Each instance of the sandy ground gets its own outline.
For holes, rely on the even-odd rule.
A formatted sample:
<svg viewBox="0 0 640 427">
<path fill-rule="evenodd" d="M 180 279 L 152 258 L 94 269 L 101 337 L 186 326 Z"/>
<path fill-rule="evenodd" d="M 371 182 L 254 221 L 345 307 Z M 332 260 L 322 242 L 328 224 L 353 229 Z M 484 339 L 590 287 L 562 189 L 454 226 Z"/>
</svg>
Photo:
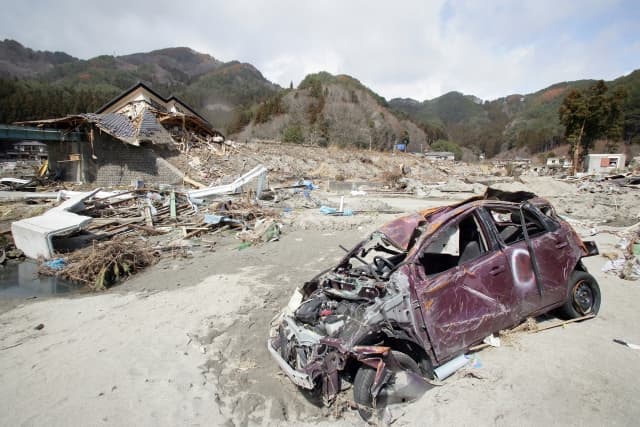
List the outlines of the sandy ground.
<svg viewBox="0 0 640 427">
<path fill-rule="evenodd" d="M 196 249 L 190 259 L 168 259 L 110 291 L 100 294 L 26 302 L 0 315 L 0 425 L 119 425 L 364 425 L 355 412 L 341 402 L 330 408 L 318 407 L 284 378 L 264 347 L 269 322 L 287 300 L 296 286 L 335 262 L 343 253 L 337 244 L 352 245 L 394 215 L 369 215 L 329 218 L 310 211 L 288 221 L 280 241 L 238 251 L 238 240 L 222 238 L 211 252 Z M 411 405 L 390 408 L 385 419 L 397 425 L 633 425 L 640 417 L 640 407 L 636 404 L 640 395 L 640 352 L 612 342 L 615 337 L 640 344 L 639 313 L 640 283 L 622 280 L 599 272 L 606 259 L 599 255 L 585 262 L 600 283 L 604 299 L 597 319 L 537 333 L 517 333 L 504 340 L 501 347 L 479 351 L 477 367 L 464 369 Z M 375 199 L 403 212 L 440 203 L 424 199 Z M 617 239 L 608 233 L 595 236 L 602 253 L 612 249 Z"/>
</svg>

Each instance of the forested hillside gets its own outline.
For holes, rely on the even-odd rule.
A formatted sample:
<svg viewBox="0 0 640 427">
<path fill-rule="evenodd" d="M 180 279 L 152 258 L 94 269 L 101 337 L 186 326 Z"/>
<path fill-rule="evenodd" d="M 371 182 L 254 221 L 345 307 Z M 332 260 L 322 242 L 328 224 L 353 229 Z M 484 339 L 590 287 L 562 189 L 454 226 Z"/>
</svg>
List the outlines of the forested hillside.
<svg viewBox="0 0 640 427">
<path fill-rule="evenodd" d="M 596 80 L 583 80 L 578 81 L 558 83 L 534 93 L 525 95 L 516 94 L 490 101 L 482 101 L 473 96 L 452 92 L 431 100 L 421 102 L 410 99 L 393 99 L 389 103 L 394 110 L 402 112 L 418 123 L 436 127 L 446 134 L 446 139 L 478 152 L 484 152 L 490 157 L 510 149 L 526 147 L 532 153 L 547 151 L 564 142 L 564 128 L 560 123 L 558 111 L 567 93 L 572 89 L 582 90 L 593 84 Z M 639 142 L 640 122 L 640 69 L 630 74 L 606 83 L 610 91 L 614 91 L 617 87 L 623 87 L 627 95 L 624 105 L 625 122 L 623 140 L 627 143 Z"/>
<path fill-rule="evenodd" d="M 258 138 L 267 139 L 280 139 L 291 142 L 327 145 L 352 146 L 382 150 L 392 150 L 395 143 L 402 142 L 408 143 L 409 152 L 427 148 L 430 141 L 430 126 L 419 126 L 404 116 L 396 114 L 389 109 L 386 100 L 354 78 L 346 75 L 332 75 L 326 72 L 307 75 L 296 89 L 292 88 L 279 93 L 267 101 L 240 112 L 232 128 L 239 133 L 238 137 L 244 139 Z"/>
<path fill-rule="evenodd" d="M 322 72 L 308 75 L 298 86 L 284 89 L 270 82 L 253 65 L 236 61 L 224 62 L 186 47 L 178 47 L 121 56 L 103 56 L 82 60 L 61 52 L 34 51 L 13 40 L 3 40 L 0 46 L 0 123 L 56 117 L 95 110 L 125 89 L 140 81 L 146 83 L 165 96 L 174 94 L 193 106 L 218 129 L 239 138 L 283 139 L 287 141 L 391 149 L 396 142 L 408 142 L 411 151 L 425 150 L 433 144 L 436 149 L 457 149 L 464 147 L 477 154 L 484 153 L 489 157 L 514 149 L 525 149 L 531 153 L 548 151 L 565 141 L 564 128 L 560 123 L 558 111 L 566 95 L 573 89 L 583 90 L 596 81 L 588 80 L 558 83 L 531 94 L 515 94 L 489 101 L 457 92 L 451 92 L 431 100 L 417 101 L 410 98 L 385 99 L 353 77 Z M 640 142 L 640 69 L 628 75 L 606 83 L 610 92 L 622 87 L 625 91 L 623 142 L 628 143 Z"/>
<path fill-rule="evenodd" d="M 12 40 L 0 41 L 0 96 L 3 101 L 0 105 L 0 123 L 54 117 L 66 114 L 93 111 L 119 93 L 140 81 L 146 83 L 164 96 L 174 94 L 195 106 L 214 126 L 225 129 L 231 117 L 231 112 L 239 106 L 250 105 L 263 99 L 280 89 L 267 80 L 253 66 L 235 61 L 224 63 L 206 54 L 199 53 L 185 47 L 171 48 L 122 56 L 101 56 L 86 60 L 80 60 L 59 52 L 37 52 L 27 48 Z"/>
</svg>

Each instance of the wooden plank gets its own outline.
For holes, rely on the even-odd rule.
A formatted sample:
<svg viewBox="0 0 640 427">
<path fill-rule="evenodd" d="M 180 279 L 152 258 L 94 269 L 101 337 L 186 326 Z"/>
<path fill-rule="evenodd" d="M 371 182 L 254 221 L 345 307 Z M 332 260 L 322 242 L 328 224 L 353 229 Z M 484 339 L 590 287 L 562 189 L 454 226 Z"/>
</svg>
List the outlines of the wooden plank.
<svg viewBox="0 0 640 427">
<path fill-rule="evenodd" d="M 151 212 L 151 207 L 149 206 L 145 206 L 144 209 L 144 213 L 146 225 L 149 227 L 153 227 L 153 220 Z"/>
<path fill-rule="evenodd" d="M 594 318 L 596 316 L 593 314 L 589 314 L 591 315 L 588 315 L 572 319 L 555 323 L 554 324 L 542 327 L 535 330 L 532 332 L 538 332 L 558 327 L 563 326 L 567 324 L 577 322 L 588 319 Z"/>
<path fill-rule="evenodd" d="M 193 237 L 201 233 L 210 229 L 210 227 L 206 226 L 208 227 L 199 227 L 185 234 L 183 238 L 186 239 Z M 204 223 L 199 224 L 202 225 L 204 225 Z M 186 228 L 185 226 L 185 230 L 186 232 Z"/>
<path fill-rule="evenodd" d="M 176 203 L 175 192 L 171 190 L 170 197 L 170 215 L 171 219 L 175 220 L 177 218 Z"/>
<path fill-rule="evenodd" d="M 207 186 L 206 185 L 194 180 L 189 177 L 185 175 L 183 178 L 183 182 L 184 182 L 193 186 L 200 189 L 207 188 Z"/>
<path fill-rule="evenodd" d="M 152 235 L 159 235 L 166 234 L 164 233 L 166 232 L 155 229 L 155 228 L 142 225 L 133 224 L 129 224 L 129 226 L 138 230 L 141 230 L 146 232 Z"/>
</svg>

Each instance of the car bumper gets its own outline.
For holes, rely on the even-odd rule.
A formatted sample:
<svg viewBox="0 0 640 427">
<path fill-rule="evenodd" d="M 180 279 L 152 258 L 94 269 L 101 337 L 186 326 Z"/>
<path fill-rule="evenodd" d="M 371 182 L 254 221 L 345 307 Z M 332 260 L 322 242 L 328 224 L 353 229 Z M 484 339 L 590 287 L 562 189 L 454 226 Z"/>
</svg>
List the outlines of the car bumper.
<svg viewBox="0 0 640 427">
<path fill-rule="evenodd" d="M 278 364 L 282 370 L 293 383 L 300 387 L 311 390 L 315 387 L 314 383 L 309 375 L 298 371 L 292 368 L 282 357 L 276 349 L 272 346 L 271 340 L 267 340 L 267 347 L 272 357 Z"/>
</svg>

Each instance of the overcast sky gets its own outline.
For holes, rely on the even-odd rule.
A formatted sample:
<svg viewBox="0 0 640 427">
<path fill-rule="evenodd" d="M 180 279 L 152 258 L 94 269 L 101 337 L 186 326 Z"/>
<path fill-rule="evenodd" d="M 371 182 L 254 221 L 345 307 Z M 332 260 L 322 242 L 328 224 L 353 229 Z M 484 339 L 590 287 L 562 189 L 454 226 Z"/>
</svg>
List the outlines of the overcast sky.
<svg viewBox="0 0 640 427">
<path fill-rule="evenodd" d="M 309 1 L 181 0 L 99 0 L 0 0 L 0 38 L 12 38 L 36 50 L 59 50 L 84 59 L 103 54 L 126 54 L 168 47 L 187 46 L 225 61 L 234 59 L 253 64 L 270 80 L 287 87 L 292 80 L 295 86 L 306 74 L 323 70 L 352 75 L 386 98 L 409 97 L 421 100 L 435 97 L 452 90 L 491 99 L 513 93 L 528 93 L 560 81 L 590 78 L 613 79 L 640 67 L 640 0 L 539 0 L 529 1 L 457 0 L 357 1 L 341 0 Z"/>
</svg>

